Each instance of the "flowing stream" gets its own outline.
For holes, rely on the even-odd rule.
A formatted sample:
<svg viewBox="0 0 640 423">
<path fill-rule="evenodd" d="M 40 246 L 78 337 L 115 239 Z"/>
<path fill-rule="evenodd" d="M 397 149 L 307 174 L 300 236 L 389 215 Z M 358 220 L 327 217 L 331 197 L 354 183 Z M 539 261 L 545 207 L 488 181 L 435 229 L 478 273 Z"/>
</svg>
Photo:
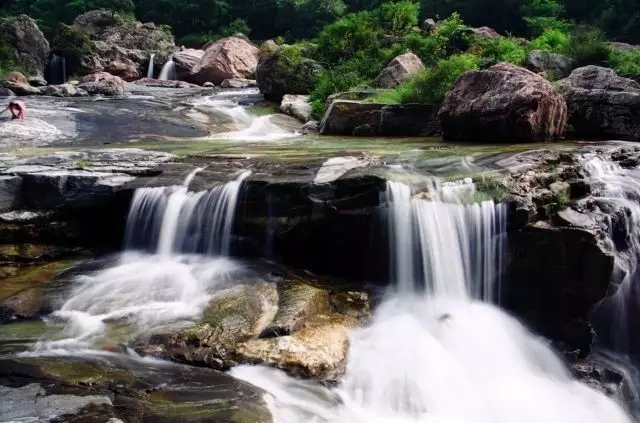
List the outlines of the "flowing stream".
<svg viewBox="0 0 640 423">
<path fill-rule="evenodd" d="M 291 379 L 279 371 L 258 366 L 240 366 L 231 370 L 232 374 L 263 388 L 270 393 L 270 406 L 278 423 L 311 422 L 392 422 L 396 423 L 433 422 L 539 423 L 630 422 L 630 417 L 615 401 L 574 379 L 556 353 L 541 339 L 531 333 L 517 321 L 489 302 L 495 298 L 504 248 L 502 234 L 505 230 L 504 207 L 490 202 L 467 204 L 457 201 L 473 191 L 473 187 L 458 184 L 438 187 L 429 193 L 432 201 L 412 198 L 410 187 L 390 181 L 387 188 L 389 228 L 391 238 L 392 279 L 396 287 L 377 309 L 369 326 L 352 331 L 346 373 L 336 388 L 329 389 Z"/>
</svg>

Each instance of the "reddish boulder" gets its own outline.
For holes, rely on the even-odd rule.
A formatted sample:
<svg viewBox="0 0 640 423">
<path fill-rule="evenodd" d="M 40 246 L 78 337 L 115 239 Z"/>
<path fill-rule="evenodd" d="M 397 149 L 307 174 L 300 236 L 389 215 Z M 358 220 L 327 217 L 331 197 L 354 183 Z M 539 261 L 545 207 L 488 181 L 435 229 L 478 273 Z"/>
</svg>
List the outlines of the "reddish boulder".
<svg viewBox="0 0 640 423">
<path fill-rule="evenodd" d="M 550 140 L 560 138 L 567 128 L 567 106 L 563 97 L 549 81 L 528 70 L 509 63 L 500 63 L 485 70 L 466 72 L 456 81 L 452 90 L 447 93 L 438 114 L 441 124 L 444 140 L 491 142 L 508 142 Z"/>
<path fill-rule="evenodd" d="M 198 83 L 202 84 L 206 82 L 211 82 L 217 85 L 226 79 L 241 78 L 246 78 L 255 71 L 258 63 L 259 49 L 244 39 L 235 37 L 226 37 L 210 45 L 205 51 L 204 55 L 201 60 L 193 69 L 191 73 L 191 79 Z"/>
<path fill-rule="evenodd" d="M 127 58 L 123 58 L 119 60 L 114 60 L 108 63 L 104 68 L 105 71 L 112 75 L 117 76 L 128 82 L 134 81 L 140 78 L 137 65 L 131 60 Z"/>
<path fill-rule="evenodd" d="M 12 83 L 20 84 L 29 85 L 29 83 L 25 76 L 21 73 L 20 72 L 12 71 L 13 72 L 9 72 L 4 75 L 4 81 Z"/>
<path fill-rule="evenodd" d="M 107 72 L 94 72 L 83 77 L 82 80 L 83 83 L 93 82 L 97 82 L 105 80 L 114 80 L 118 82 L 122 83 L 122 79 L 118 76 L 113 75 Z"/>
<path fill-rule="evenodd" d="M 188 72 L 192 72 L 196 66 L 200 63 L 205 53 L 204 50 L 194 49 L 190 49 L 190 48 L 181 50 L 173 54 L 173 60 L 178 68 Z"/>
</svg>

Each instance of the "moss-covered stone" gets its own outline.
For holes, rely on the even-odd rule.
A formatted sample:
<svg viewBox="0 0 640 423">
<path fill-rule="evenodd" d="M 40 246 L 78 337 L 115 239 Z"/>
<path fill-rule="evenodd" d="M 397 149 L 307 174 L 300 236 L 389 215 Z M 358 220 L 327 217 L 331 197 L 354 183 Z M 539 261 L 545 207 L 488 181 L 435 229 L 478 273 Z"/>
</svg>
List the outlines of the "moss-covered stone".
<svg viewBox="0 0 640 423">
<path fill-rule="evenodd" d="M 53 43 L 53 51 L 66 59 L 67 72 L 70 74 L 83 74 L 93 71 L 95 67 L 95 47 L 89 36 L 76 26 L 71 26 L 61 23 L 59 27 L 57 35 Z"/>
</svg>

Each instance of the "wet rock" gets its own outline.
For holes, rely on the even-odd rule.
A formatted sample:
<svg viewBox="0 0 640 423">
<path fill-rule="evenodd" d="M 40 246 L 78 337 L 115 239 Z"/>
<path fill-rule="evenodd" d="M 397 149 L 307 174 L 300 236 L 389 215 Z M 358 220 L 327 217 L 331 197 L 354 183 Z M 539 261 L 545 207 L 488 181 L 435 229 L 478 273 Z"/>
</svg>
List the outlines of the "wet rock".
<svg viewBox="0 0 640 423">
<path fill-rule="evenodd" d="M 503 142 L 546 140 L 556 139 L 562 136 L 566 128 L 567 107 L 563 98 L 548 81 L 528 70 L 508 63 L 501 63 L 484 70 L 467 72 L 456 81 L 452 90 L 448 92 L 438 114 L 441 123 L 443 136 L 446 140 L 457 141 L 472 141 Z"/>
<path fill-rule="evenodd" d="M 4 87 L 0 87 L 0 97 L 14 97 L 16 94 L 12 91 L 9 89 Z"/>
<path fill-rule="evenodd" d="M 579 137 L 602 139 L 617 139 L 633 141 L 640 140 L 640 83 L 631 79 L 620 77 L 611 69 L 595 66 L 586 66 L 574 70 L 569 77 L 558 82 L 568 105 L 568 121 L 572 134 Z"/>
<path fill-rule="evenodd" d="M 330 307 L 329 300 L 329 293 L 325 290 L 300 282 L 286 282 L 278 287 L 279 296 L 278 311 L 270 324 L 262 333 L 262 337 L 267 337 L 289 335 L 298 330 L 312 317 L 320 313 L 328 312 Z"/>
<path fill-rule="evenodd" d="M 272 418 L 263 399 L 263 391 L 215 370 L 180 366 L 176 365 L 143 363 L 124 357 L 107 358 L 99 360 L 88 358 L 58 357 L 54 360 L 50 358 L 27 358 L 4 360 L 0 363 L 0 387 L 4 400 L 0 406 L 0 420 L 21 419 L 28 421 L 45 418 L 57 421 L 107 422 L 122 421 L 129 423 L 141 423 L 149 421 L 180 421 L 192 423 L 216 422 L 225 423 L 249 422 L 262 423 L 272 423 Z"/>
<path fill-rule="evenodd" d="M 408 52 L 394 58 L 380 73 L 373 84 L 381 88 L 393 88 L 409 77 L 415 75 L 424 70 L 424 66 L 420 58 L 416 55 L 414 53 Z"/>
<path fill-rule="evenodd" d="M 22 202 L 22 178 L 18 176 L 0 176 L 0 211 L 10 210 L 11 209 L 20 207 Z"/>
<path fill-rule="evenodd" d="M 570 199 L 574 200 L 575 199 L 583 198 L 587 196 L 591 193 L 591 187 L 586 181 L 579 179 L 576 179 L 568 181 L 569 185 Z"/>
<path fill-rule="evenodd" d="M 320 122 L 319 121 L 311 120 L 313 121 L 309 121 L 301 128 L 301 132 L 305 135 L 319 132 L 319 126 Z"/>
<path fill-rule="evenodd" d="M 280 105 L 280 111 L 285 114 L 294 117 L 303 122 L 307 122 L 311 115 L 312 108 L 307 95 L 294 95 L 288 94 L 284 96 Z"/>
<path fill-rule="evenodd" d="M 363 324 L 368 320 L 371 314 L 371 307 L 368 294 L 364 292 L 350 291 L 331 292 L 330 299 L 330 303 L 332 312 L 351 317 Z"/>
<path fill-rule="evenodd" d="M 193 69 L 190 76 L 194 81 L 201 84 L 209 81 L 215 84 L 219 84 L 226 79 L 239 78 L 247 78 L 255 69 L 258 64 L 258 48 L 243 39 L 234 37 L 228 37 L 217 41 L 207 48 L 201 60 Z"/>
<path fill-rule="evenodd" d="M 8 46 L 15 59 L 20 65 L 20 67 L 33 76 L 43 78 L 46 66 L 49 59 L 50 49 L 49 44 L 42 32 L 38 27 L 35 20 L 23 14 L 16 17 L 5 19 L 0 26 L 0 39 L 2 43 Z"/>
<path fill-rule="evenodd" d="M 211 300 L 199 323 L 176 333 L 151 335 L 148 339 L 135 340 L 136 350 L 142 353 L 192 364 L 204 365 L 225 370 L 235 363 L 235 354 L 236 346 L 239 342 L 256 337 L 262 333 L 274 318 L 278 309 L 278 292 L 274 283 L 261 282 L 249 285 L 241 285 L 218 292 Z"/>
<path fill-rule="evenodd" d="M 577 228 L 573 227 L 557 228 L 541 222 L 509 233 L 509 260 L 505 303 L 508 308 L 522 318 L 537 331 L 553 339 L 562 339 L 564 327 L 574 320 L 586 320 L 591 308 L 607 294 L 614 264 L 614 257 L 607 247 L 600 242 L 601 237 L 591 224 L 587 217 L 580 216 L 572 211 L 565 210 L 560 213 L 558 218 L 570 225 L 587 226 L 591 229 Z"/>
<path fill-rule="evenodd" d="M 599 224 L 597 220 L 591 214 L 587 213 L 581 213 L 577 211 L 572 208 L 565 208 L 558 211 L 556 215 L 558 219 L 558 224 L 560 225 L 580 228 L 590 230 L 594 230 L 598 228 Z"/>
<path fill-rule="evenodd" d="M 92 95 L 102 95 L 110 97 L 124 96 L 124 82 L 120 77 L 112 75 L 106 72 L 97 72 L 85 76 L 82 83 L 77 86 L 77 88 L 81 89 Z"/>
<path fill-rule="evenodd" d="M 306 323 L 301 330 L 292 335 L 266 339 L 256 339 L 245 342 L 238 345 L 236 354 L 239 362 L 264 364 L 280 368 L 293 375 L 301 377 L 330 381 L 335 381 L 345 372 L 346 358 L 348 350 L 348 333 L 350 329 L 357 326 L 357 320 L 345 316 L 335 315 L 317 315 Z"/>
<path fill-rule="evenodd" d="M 258 63 L 256 71 L 256 78 L 258 86 L 266 99 L 274 101 L 280 101 L 285 94 L 290 94 L 307 95 L 313 90 L 317 77 L 323 68 L 320 64 L 313 60 L 305 57 L 298 46 L 293 46 L 283 45 L 272 53 L 261 57 Z"/>
<path fill-rule="evenodd" d="M 49 85 L 42 88 L 42 94 L 50 96 L 59 97 L 75 97 L 86 96 L 89 94 L 82 89 L 75 86 L 69 83 L 57 85 Z"/>
<path fill-rule="evenodd" d="M 367 135 L 396 136 L 422 136 L 431 135 L 438 132 L 439 126 L 437 120 L 437 105 L 423 104 L 388 105 L 384 104 L 342 100 L 335 100 L 328 108 L 320 124 L 320 135 L 356 135 L 357 129 L 360 128 L 357 135 L 363 135 L 362 130 L 366 124 L 368 130 Z"/>
<path fill-rule="evenodd" d="M 586 358 L 571 363 L 571 369 L 575 377 L 587 385 L 607 395 L 616 399 L 622 403 L 629 403 L 632 398 L 632 388 L 631 381 L 625 378 L 624 374 L 620 373 L 619 370 L 595 358 Z"/>
<path fill-rule="evenodd" d="M 232 88 L 236 89 L 256 87 L 258 83 L 254 80 L 250 79 L 235 78 L 233 79 L 227 79 L 223 81 L 220 85 L 221 88 Z"/>
<path fill-rule="evenodd" d="M 549 79 L 556 80 L 568 77 L 575 66 L 575 62 L 569 57 L 563 55 L 542 50 L 532 50 L 527 56 L 525 66 L 530 70 L 537 73 L 544 72 Z"/>
<path fill-rule="evenodd" d="M 29 76 L 28 81 L 29 84 L 35 87 L 43 87 L 48 85 L 47 81 L 41 76 Z"/>
<path fill-rule="evenodd" d="M 360 156 L 344 156 L 334 157 L 326 160 L 318 170 L 314 180 L 314 184 L 326 184 L 336 180 L 351 170 L 378 164 L 380 162 L 374 157 L 366 155 Z"/>
</svg>

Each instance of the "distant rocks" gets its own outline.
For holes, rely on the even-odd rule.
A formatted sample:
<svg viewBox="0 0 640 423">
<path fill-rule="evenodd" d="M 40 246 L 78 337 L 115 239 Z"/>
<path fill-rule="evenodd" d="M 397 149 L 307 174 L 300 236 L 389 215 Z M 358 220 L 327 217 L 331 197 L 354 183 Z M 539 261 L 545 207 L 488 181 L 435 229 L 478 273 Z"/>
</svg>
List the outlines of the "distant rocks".
<svg viewBox="0 0 640 423">
<path fill-rule="evenodd" d="M 229 88 L 238 89 L 256 87 L 257 83 L 255 80 L 251 79 L 237 78 L 232 79 L 225 79 L 220 85 L 221 88 Z"/>
<path fill-rule="evenodd" d="M 381 71 L 374 82 L 375 86 L 382 88 L 393 88 L 409 77 L 418 73 L 424 69 L 424 65 L 419 57 L 413 53 L 409 52 L 398 56 L 389 63 L 386 68 Z"/>
<path fill-rule="evenodd" d="M 508 63 L 500 63 L 485 70 L 465 72 L 456 82 L 452 90 L 447 93 L 438 114 L 441 123 L 443 139 L 454 141 L 501 142 L 552 140 L 562 137 L 566 129 L 567 115 L 567 107 L 563 97 L 556 90 L 550 82 L 528 70 Z"/>
<path fill-rule="evenodd" d="M 566 99 L 568 110 L 568 120 L 570 131 L 574 136 L 592 139 L 618 139 L 632 141 L 640 141 L 640 84 L 634 80 L 618 76 L 614 70 L 596 66 L 586 66 L 574 70 L 570 76 L 558 82 L 559 87 Z"/>
<path fill-rule="evenodd" d="M 258 63 L 258 48 L 253 45 L 245 39 L 236 37 L 228 37 L 217 41 L 206 48 L 201 60 L 192 68 L 190 76 L 197 83 L 211 82 L 217 85 L 227 79 L 240 78 L 247 78 L 254 72 Z"/>
</svg>

